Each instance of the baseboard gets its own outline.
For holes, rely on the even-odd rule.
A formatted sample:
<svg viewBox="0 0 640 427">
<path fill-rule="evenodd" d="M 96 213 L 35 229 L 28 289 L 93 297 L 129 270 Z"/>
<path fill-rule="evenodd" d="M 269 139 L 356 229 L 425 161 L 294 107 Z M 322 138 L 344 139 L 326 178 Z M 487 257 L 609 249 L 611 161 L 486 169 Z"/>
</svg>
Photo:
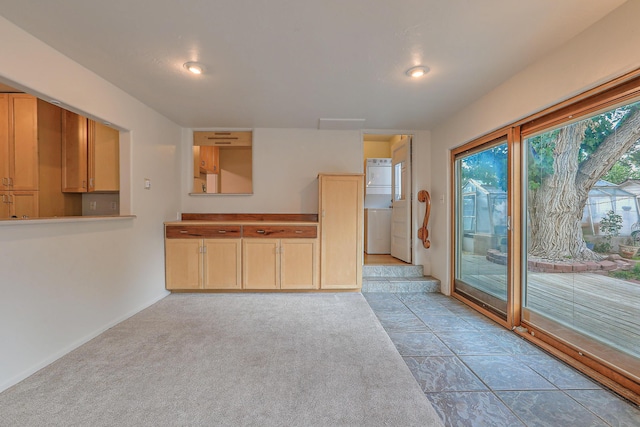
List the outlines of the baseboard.
<svg viewBox="0 0 640 427">
<path fill-rule="evenodd" d="M 65 355 L 91 340 L 107 330 L 154 304 L 169 295 L 169 292 L 164 291 L 163 293 L 157 296 L 128 313 L 115 319 L 102 327 L 79 339 L 30 368 L 6 381 L 0 385 L 0 393 L 4 391 L 32 375 L 41 369 L 49 365 Z"/>
</svg>

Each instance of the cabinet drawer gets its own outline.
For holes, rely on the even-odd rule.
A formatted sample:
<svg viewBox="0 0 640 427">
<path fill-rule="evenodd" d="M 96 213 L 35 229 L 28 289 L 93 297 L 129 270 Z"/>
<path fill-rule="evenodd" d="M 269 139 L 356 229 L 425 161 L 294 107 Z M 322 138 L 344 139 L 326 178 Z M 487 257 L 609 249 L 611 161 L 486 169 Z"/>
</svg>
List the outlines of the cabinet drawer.
<svg viewBox="0 0 640 427">
<path fill-rule="evenodd" d="M 265 226 L 247 226 L 249 225 L 243 227 L 243 237 L 259 237 L 282 238 L 317 238 L 317 226 L 271 226 L 273 225 Z"/>
<path fill-rule="evenodd" d="M 166 226 L 166 238 L 237 238 L 241 237 L 241 226 L 223 226 L 201 225 L 189 225 L 185 226 Z"/>
<path fill-rule="evenodd" d="M 211 131 L 194 131 L 194 145 L 203 146 L 252 146 L 252 132 L 250 131 L 239 132 Z"/>
</svg>

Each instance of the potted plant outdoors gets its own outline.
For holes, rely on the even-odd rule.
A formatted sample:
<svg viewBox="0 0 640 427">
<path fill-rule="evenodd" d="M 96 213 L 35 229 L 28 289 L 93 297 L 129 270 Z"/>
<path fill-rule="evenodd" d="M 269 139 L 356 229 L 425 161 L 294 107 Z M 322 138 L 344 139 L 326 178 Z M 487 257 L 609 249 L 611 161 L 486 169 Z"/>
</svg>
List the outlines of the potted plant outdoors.
<svg viewBox="0 0 640 427">
<path fill-rule="evenodd" d="M 626 258 L 631 259 L 639 255 L 640 249 L 640 223 L 634 223 L 631 227 L 632 231 L 630 237 L 625 241 L 625 245 L 619 245 L 619 253 L 622 257 Z"/>
<path fill-rule="evenodd" d="M 635 245 L 635 239 L 630 238 L 625 241 L 625 244 L 619 244 L 619 255 L 624 258 L 631 259 L 638 255 L 638 251 L 640 250 L 640 246 Z"/>
</svg>

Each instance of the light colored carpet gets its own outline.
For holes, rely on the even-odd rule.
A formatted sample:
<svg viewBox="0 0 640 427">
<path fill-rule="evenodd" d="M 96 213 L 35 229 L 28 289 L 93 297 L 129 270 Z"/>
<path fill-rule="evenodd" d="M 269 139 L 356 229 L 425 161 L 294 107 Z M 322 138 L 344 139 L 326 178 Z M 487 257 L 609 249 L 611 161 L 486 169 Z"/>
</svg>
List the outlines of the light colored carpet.
<svg viewBox="0 0 640 427">
<path fill-rule="evenodd" d="M 177 294 L 168 297 L 104 333 L 13 387 L 0 394 L 0 426 L 218 426 L 442 426 L 439 418 L 361 294 L 341 293 L 337 294 Z"/>
</svg>

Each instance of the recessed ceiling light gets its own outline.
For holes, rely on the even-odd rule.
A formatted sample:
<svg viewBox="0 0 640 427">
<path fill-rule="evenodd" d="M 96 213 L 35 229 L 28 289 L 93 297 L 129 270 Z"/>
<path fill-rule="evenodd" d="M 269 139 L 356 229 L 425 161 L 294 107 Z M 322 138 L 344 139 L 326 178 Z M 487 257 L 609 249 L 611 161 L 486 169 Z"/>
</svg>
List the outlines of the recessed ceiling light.
<svg viewBox="0 0 640 427">
<path fill-rule="evenodd" d="M 204 72 L 204 68 L 201 63 L 193 62 L 187 62 L 182 66 L 189 71 L 194 74 L 201 74 Z"/>
<path fill-rule="evenodd" d="M 406 73 L 409 76 L 413 78 L 418 78 L 423 76 L 429 72 L 429 68 L 425 66 L 415 66 L 407 70 Z"/>
</svg>

